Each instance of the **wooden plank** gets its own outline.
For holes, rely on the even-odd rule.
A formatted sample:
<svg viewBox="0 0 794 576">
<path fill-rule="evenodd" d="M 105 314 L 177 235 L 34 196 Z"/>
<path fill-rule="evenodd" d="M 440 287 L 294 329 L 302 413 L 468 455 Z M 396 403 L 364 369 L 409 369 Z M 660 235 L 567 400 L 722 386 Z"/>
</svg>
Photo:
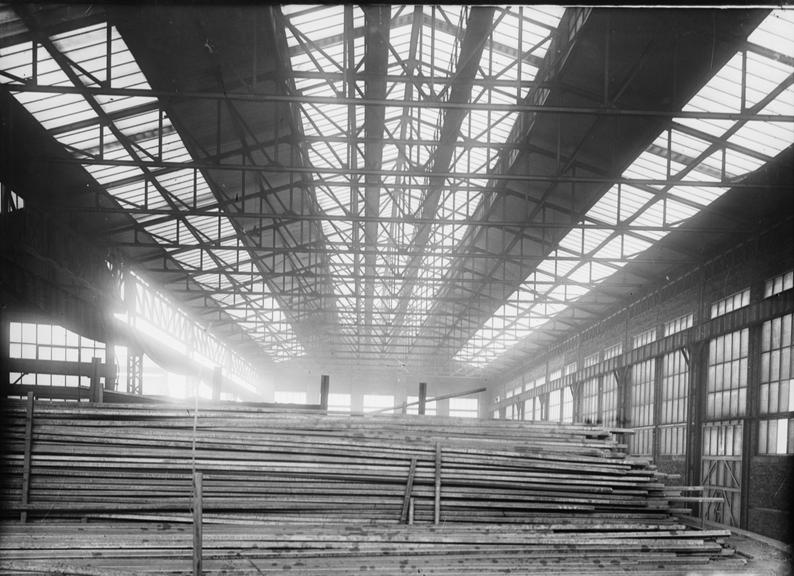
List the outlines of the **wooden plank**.
<svg viewBox="0 0 794 576">
<path fill-rule="evenodd" d="M 417 462 L 416 456 L 411 459 L 409 470 L 403 501 L 403 506 L 400 517 L 400 523 L 406 523 L 408 520 L 408 515 L 410 503 L 412 500 L 411 496 L 412 492 Z"/>
<path fill-rule="evenodd" d="M 441 484 L 441 476 L 442 454 L 441 444 L 436 441 L 435 462 L 435 480 L 434 503 L 434 524 L 438 525 L 440 521 L 440 506 Z"/>
<path fill-rule="evenodd" d="M 32 432 L 33 428 L 34 408 L 34 396 L 33 392 L 28 392 L 26 404 L 26 414 L 23 467 L 22 478 L 22 489 L 21 504 L 26 507 L 29 502 L 29 497 L 31 481 L 31 466 L 32 458 L 33 436 Z M 20 521 L 23 523 L 27 522 L 27 512 L 24 508 L 20 514 Z"/>
<path fill-rule="evenodd" d="M 202 482 L 202 472 L 194 472 L 193 479 L 194 488 L 193 495 L 193 576 L 202 576 L 203 572 L 202 567 L 202 562 L 203 554 L 202 550 L 203 542 L 203 505 Z"/>
</svg>

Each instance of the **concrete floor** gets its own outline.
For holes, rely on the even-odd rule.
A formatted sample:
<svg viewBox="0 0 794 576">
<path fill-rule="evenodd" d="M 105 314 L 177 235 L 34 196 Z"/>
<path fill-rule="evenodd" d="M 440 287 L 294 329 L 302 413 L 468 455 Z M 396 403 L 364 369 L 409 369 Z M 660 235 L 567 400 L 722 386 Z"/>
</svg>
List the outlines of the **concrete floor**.
<svg viewBox="0 0 794 576">
<path fill-rule="evenodd" d="M 727 543 L 736 550 L 736 554 L 748 560 L 747 574 L 751 576 L 788 576 L 792 575 L 791 553 L 771 544 L 741 535 L 734 534 L 727 539 Z"/>
</svg>

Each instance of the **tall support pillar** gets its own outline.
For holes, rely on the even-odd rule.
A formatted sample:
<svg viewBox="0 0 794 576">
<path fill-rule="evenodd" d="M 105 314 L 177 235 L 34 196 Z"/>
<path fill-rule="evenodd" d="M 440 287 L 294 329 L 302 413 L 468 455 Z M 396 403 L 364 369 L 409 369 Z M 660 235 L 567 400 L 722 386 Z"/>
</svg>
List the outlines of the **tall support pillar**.
<svg viewBox="0 0 794 576">
<path fill-rule="evenodd" d="M 684 348 L 685 357 L 688 364 L 689 387 L 690 391 L 689 397 L 687 427 L 686 468 L 686 485 L 699 485 L 701 475 L 701 464 L 703 423 L 706 403 L 707 381 L 707 370 L 705 356 L 707 345 L 706 341 L 697 341 Z"/>
<path fill-rule="evenodd" d="M 8 361 L 10 354 L 10 327 L 9 316 L 1 305 L 0 307 L 0 386 L 5 386 L 10 384 L 9 364 Z"/>
<path fill-rule="evenodd" d="M 101 360 L 97 357 L 93 357 L 91 363 L 90 390 L 91 400 L 92 402 L 101 404 L 103 401 L 103 385 L 100 372 Z"/>
<path fill-rule="evenodd" d="M 330 383 L 330 379 L 329 375 L 321 375 L 320 392 L 320 405 L 322 410 L 326 411 L 328 410 L 329 396 Z"/>
<path fill-rule="evenodd" d="M 139 353 L 134 353 L 131 349 L 127 355 L 127 392 L 131 394 L 142 395 L 143 359 L 143 355 Z"/>
<path fill-rule="evenodd" d="M 426 408 L 427 390 L 427 384 L 424 382 L 419 382 L 419 394 L 418 415 L 425 415 Z"/>
</svg>

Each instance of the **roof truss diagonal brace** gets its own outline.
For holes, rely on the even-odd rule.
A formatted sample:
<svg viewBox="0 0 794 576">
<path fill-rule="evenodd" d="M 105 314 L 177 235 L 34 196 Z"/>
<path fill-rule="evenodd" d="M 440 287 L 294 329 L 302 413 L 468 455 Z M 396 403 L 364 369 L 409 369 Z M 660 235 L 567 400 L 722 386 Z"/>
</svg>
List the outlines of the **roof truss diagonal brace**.
<svg viewBox="0 0 794 576">
<path fill-rule="evenodd" d="M 445 109 L 438 145 L 432 160 L 432 168 L 429 178 L 430 186 L 421 209 L 421 219 L 435 217 L 444 186 L 445 178 L 443 174 L 448 172 L 454 153 L 456 142 L 460 134 L 462 124 L 468 112 L 465 105 L 470 103 L 474 78 L 478 69 L 485 43 L 491 31 L 495 7 L 471 7 L 465 32 L 460 44 L 454 79 L 448 102 L 463 105 L 459 107 Z M 399 306 L 395 315 L 394 325 L 398 326 L 402 324 L 410 302 L 410 297 L 415 287 L 423 256 L 415 255 L 409 261 L 405 270 L 405 281 L 401 287 L 399 295 Z M 419 226 L 414 237 L 411 248 L 426 247 L 432 228 L 431 223 Z M 391 339 L 395 338 L 398 334 L 392 334 Z"/>
</svg>

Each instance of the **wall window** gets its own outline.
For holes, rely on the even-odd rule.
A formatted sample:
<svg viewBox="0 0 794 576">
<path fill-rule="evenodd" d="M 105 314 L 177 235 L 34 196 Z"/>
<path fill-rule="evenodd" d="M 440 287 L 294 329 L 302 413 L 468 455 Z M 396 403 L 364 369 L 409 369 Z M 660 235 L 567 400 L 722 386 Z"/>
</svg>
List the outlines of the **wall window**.
<svg viewBox="0 0 794 576">
<path fill-rule="evenodd" d="M 29 323 L 10 322 L 9 329 L 10 358 L 41 360 L 49 360 L 90 363 L 93 357 L 99 358 L 101 362 L 105 362 L 105 344 L 79 335 L 58 325 Z"/>
<path fill-rule="evenodd" d="M 622 342 L 621 342 L 609 347 L 604 350 L 604 360 L 608 360 L 620 356 L 622 353 Z"/>
<path fill-rule="evenodd" d="M 617 379 L 614 373 L 604 375 L 602 383 L 602 424 L 605 426 L 617 426 L 618 410 L 618 384 Z"/>
<path fill-rule="evenodd" d="M 437 415 L 437 407 L 436 403 L 434 399 L 427 397 L 425 405 L 425 415 L 432 416 Z M 406 407 L 406 414 L 417 415 L 419 414 L 419 408 L 418 404 Z M 418 396 L 407 396 L 406 400 L 409 405 L 413 402 L 418 402 L 419 398 Z"/>
<path fill-rule="evenodd" d="M 95 356 L 102 362 L 106 361 L 105 344 L 79 335 L 58 325 L 20 322 L 9 322 L 9 358 L 33 360 L 77 362 L 90 363 Z M 10 384 L 67 387 L 90 387 L 90 378 L 85 376 L 34 372 L 28 373 L 10 372 Z"/>
<path fill-rule="evenodd" d="M 750 301 L 750 288 L 735 293 L 712 304 L 711 309 L 711 319 L 720 316 L 749 305 Z"/>
<path fill-rule="evenodd" d="M 635 430 L 634 434 L 629 436 L 629 446 L 632 454 L 641 455 L 651 455 L 653 450 L 654 400 L 654 386 L 655 360 L 649 360 L 632 366 L 631 395 L 631 418 L 630 425 Z"/>
<path fill-rule="evenodd" d="M 562 389 L 562 422 L 567 423 L 573 423 L 573 394 L 571 386 L 567 386 Z"/>
<path fill-rule="evenodd" d="M 277 391 L 274 392 L 274 400 L 276 403 L 297 404 L 307 404 L 307 396 L 306 392 L 294 391 Z M 330 401 L 330 394 L 329 399 Z"/>
<path fill-rule="evenodd" d="M 656 328 L 652 328 L 634 336 L 632 340 L 632 348 L 635 349 L 648 344 L 656 340 L 657 336 Z"/>
<path fill-rule="evenodd" d="M 449 401 L 449 416 L 456 417 L 477 418 L 479 415 L 479 402 L 477 398 L 451 398 Z"/>
<path fill-rule="evenodd" d="M 582 421 L 586 423 L 596 424 L 600 420 L 598 412 L 599 410 L 599 389 L 600 385 L 599 378 L 594 378 L 585 381 L 582 386 Z"/>
<path fill-rule="evenodd" d="M 583 365 L 585 368 L 596 365 L 599 361 L 600 353 L 594 353 L 594 354 L 587 356 L 583 359 Z"/>
<path fill-rule="evenodd" d="M 662 367 L 660 420 L 660 453 L 664 455 L 685 455 L 687 410 L 689 382 L 689 368 L 684 355 L 680 350 L 664 356 Z"/>
<path fill-rule="evenodd" d="M 557 389 L 552 391 L 549 393 L 548 410 L 548 421 L 559 422 L 561 417 L 561 390 Z"/>
<path fill-rule="evenodd" d="M 703 448 L 701 482 L 705 487 L 704 495 L 708 497 L 719 497 L 723 500 L 718 503 L 705 503 L 704 518 L 738 527 L 740 521 L 741 478 L 742 468 L 741 462 L 743 425 L 735 420 L 717 423 L 705 424 L 703 428 Z"/>
<path fill-rule="evenodd" d="M 351 410 L 351 395 L 347 394 L 329 393 L 328 398 L 328 412 L 336 412 L 349 413 Z"/>
<path fill-rule="evenodd" d="M 543 418 L 543 408 L 542 399 L 540 396 L 536 396 L 528 399 L 524 402 L 524 419 L 530 421 L 541 421 Z"/>
<path fill-rule="evenodd" d="M 24 199 L 9 188 L 4 186 L 2 192 L 6 195 L 4 199 L 6 201 L 0 201 L 0 214 L 7 211 L 10 212 L 24 208 Z"/>
<path fill-rule="evenodd" d="M 564 375 L 567 376 L 574 374 L 577 370 L 577 362 L 574 361 L 566 365 L 564 371 Z"/>
<path fill-rule="evenodd" d="M 759 440 L 758 449 L 760 454 L 781 454 L 794 453 L 794 441 L 791 437 L 794 433 L 794 429 L 791 424 L 794 417 L 794 394 L 792 394 L 792 382 L 794 382 L 794 359 L 792 337 L 794 330 L 794 313 L 764 322 L 762 328 L 760 394 L 759 408 L 761 416 L 759 424 Z"/>
<path fill-rule="evenodd" d="M 363 410 L 365 413 L 394 407 L 394 395 L 387 395 L 365 394 L 363 397 Z M 388 414 L 392 412 L 384 412 Z"/>
<path fill-rule="evenodd" d="M 766 281 L 764 297 L 767 298 L 787 290 L 794 288 L 794 271 L 789 271 L 785 273 L 774 277 Z"/>
<path fill-rule="evenodd" d="M 726 419 L 744 415 L 746 410 L 747 370 L 748 340 L 748 329 L 745 329 L 714 338 L 709 344 L 709 366 L 707 392 L 707 418 L 712 419 Z"/>
<path fill-rule="evenodd" d="M 669 336 L 687 329 L 693 326 L 693 314 L 691 313 L 672 320 L 665 323 L 664 328 L 664 336 Z"/>
</svg>

